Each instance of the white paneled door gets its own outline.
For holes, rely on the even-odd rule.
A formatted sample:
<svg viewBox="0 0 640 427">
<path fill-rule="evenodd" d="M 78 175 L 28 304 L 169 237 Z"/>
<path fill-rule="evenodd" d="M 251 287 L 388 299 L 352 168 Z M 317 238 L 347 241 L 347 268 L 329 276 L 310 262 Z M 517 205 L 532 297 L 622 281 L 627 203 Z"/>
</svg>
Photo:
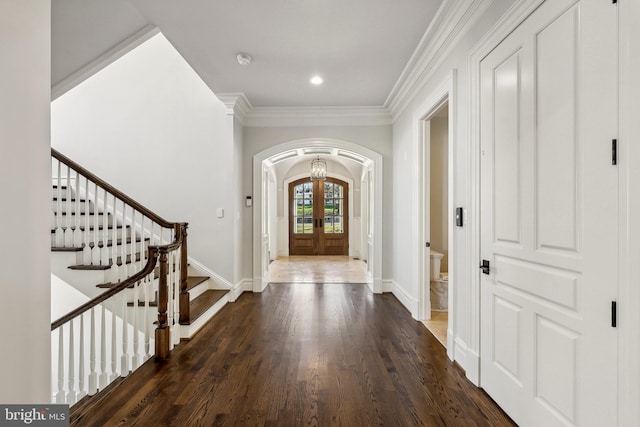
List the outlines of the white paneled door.
<svg viewBox="0 0 640 427">
<path fill-rule="evenodd" d="M 618 172 L 612 160 L 612 143 L 617 131 L 617 9 L 610 1 L 547 0 L 480 62 L 481 106 L 481 255 L 489 264 L 488 274 L 481 274 L 481 385 L 516 422 L 523 426 L 617 426 L 617 330 L 612 326 L 611 303 L 617 298 Z"/>
</svg>

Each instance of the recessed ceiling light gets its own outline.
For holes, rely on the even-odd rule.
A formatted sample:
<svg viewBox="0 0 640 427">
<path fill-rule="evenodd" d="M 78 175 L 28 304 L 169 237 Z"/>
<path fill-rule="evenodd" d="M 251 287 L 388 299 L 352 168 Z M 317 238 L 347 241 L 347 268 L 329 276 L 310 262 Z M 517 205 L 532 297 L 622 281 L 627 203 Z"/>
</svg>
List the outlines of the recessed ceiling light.
<svg viewBox="0 0 640 427">
<path fill-rule="evenodd" d="M 321 85 L 323 82 L 324 81 L 323 78 L 317 75 L 314 75 L 310 80 L 311 84 L 316 85 Z"/>
<path fill-rule="evenodd" d="M 250 64 L 252 58 L 251 57 L 251 56 L 245 53 L 239 53 L 237 56 L 237 60 L 240 65 L 246 65 Z"/>
</svg>

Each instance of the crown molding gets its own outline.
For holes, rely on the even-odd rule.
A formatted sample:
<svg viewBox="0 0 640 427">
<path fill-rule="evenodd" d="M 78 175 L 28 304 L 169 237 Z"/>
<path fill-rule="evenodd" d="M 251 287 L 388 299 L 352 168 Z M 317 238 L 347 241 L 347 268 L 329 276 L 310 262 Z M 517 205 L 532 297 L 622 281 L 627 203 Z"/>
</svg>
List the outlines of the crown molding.
<svg viewBox="0 0 640 427">
<path fill-rule="evenodd" d="M 78 70 L 54 85 L 51 90 L 51 101 L 53 101 L 99 72 L 156 35 L 160 33 L 160 29 L 156 26 L 148 25 L 143 28 Z"/>
<path fill-rule="evenodd" d="M 383 105 L 390 111 L 394 122 L 419 89 L 423 87 L 460 39 L 495 0 L 445 0 L 425 33 Z"/>
<path fill-rule="evenodd" d="M 296 126 L 362 126 L 391 125 L 392 119 L 389 110 L 385 107 L 253 107 L 245 117 L 245 126 L 252 127 L 273 127 Z"/>
<path fill-rule="evenodd" d="M 226 93 L 216 94 L 219 100 L 224 103 L 227 109 L 227 114 L 235 117 L 240 124 L 244 124 L 245 118 L 253 108 L 251 104 L 244 93 L 239 92 L 237 93 Z"/>
</svg>

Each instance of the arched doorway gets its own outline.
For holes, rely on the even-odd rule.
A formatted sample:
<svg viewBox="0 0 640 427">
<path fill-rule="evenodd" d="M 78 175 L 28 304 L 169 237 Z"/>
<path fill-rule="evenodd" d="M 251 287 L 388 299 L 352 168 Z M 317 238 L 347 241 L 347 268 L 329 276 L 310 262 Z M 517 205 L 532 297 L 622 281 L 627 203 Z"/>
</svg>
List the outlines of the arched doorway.
<svg viewBox="0 0 640 427">
<path fill-rule="evenodd" d="M 329 177 L 322 181 L 318 180 L 313 181 L 309 178 L 298 179 L 289 184 L 289 255 L 349 255 L 349 246 L 348 183 L 338 179 Z"/>
<path fill-rule="evenodd" d="M 253 292 L 260 292 L 268 285 L 269 254 L 268 211 L 268 183 L 273 162 L 294 156 L 318 154 L 356 159 L 365 166 L 362 181 L 364 197 L 363 206 L 367 207 L 363 214 L 366 224 L 362 229 L 363 250 L 366 254 L 368 282 L 373 293 L 382 293 L 383 205 L 382 201 L 383 179 L 383 159 L 382 155 L 361 145 L 339 140 L 325 139 L 305 139 L 282 143 L 271 147 L 254 155 L 253 160 L 253 274 Z"/>
</svg>

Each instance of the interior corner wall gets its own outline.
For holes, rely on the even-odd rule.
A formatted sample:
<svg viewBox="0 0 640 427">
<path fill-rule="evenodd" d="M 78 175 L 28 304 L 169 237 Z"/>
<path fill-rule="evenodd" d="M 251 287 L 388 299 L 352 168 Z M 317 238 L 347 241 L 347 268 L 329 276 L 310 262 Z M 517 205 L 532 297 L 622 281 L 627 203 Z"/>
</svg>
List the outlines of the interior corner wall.
<svg viewBox="0 0 640 427">
<path fill-rule="evenodd" d="M 230 190 L 234 175 L 234 127 L 226 108 L 162 34 L 158 34 L 52 102 L 52 146 L 168 221 L 185 221 L 189 223 L 189 257 L 230 283 L 234 280 L 234 220 L 237 199 L 234 191 Z M 224 209 L 224 217 L 218 218 L 215 211 L 219 208 Z"/>
<path fill-rule="evenodd" d="M 449 111 L 450 120 L 453 115 L 456 121 L 454 124 L 457 137 L 453 147 L 453 160 L 455 175 L 453 185 L 453 206 L 469 207 L 470 195 L 468 191 L 468 152 L 466 144 L 469 121 L 469 77 L 467 67 L 468 56 L 475 45 L 514 2 L 506 0 L 495 0 L 462 36 L 436 68 L 431 69 L 424 73 L 428 77 L 417 85 L 404 107 L 393 123 L 393 219 L 391 244 L 394 255 L 392 269 L 395 288 L 417 302 L 420 296 L 419 289 L 420 277 L 415 277 L 417 257 L 410 256 L 412 251 L 416 251 L 412 212 L 407 208 L 413 205 L 414 194 L 417 194 L 417 182 L 413 159 L 413 151 L 416 146 L 415 121 L 421 119 L 423 104 L 451 75 L 452 70 L 457 70 L 457 98 L 449 102 L 456 111 Z M 456 244 L 448 243 L 455 248 L 455 253 L 449 253 L 449 258 L 456 257 L 456 270 L 453 275 L 456 282 L 450 285 L 456 286 L 457 300 L 454 309 L 456 329 L 455 344 L 465 348 L 469 335 L 468 317 L 470 269 L 471 261 L 467 257 L 468 243 L 467 227 L 454 227 L 453 238 Z M 456 352 L 456 360 L 465 368 L 464 355 Z"/>
<path fill-rule="evenodd" d="M 243 225 L 245 216 L 249 216 L 250 210 L 246 205 L 246 195 L 244 188 L 242 168 L 243 156 L 243 125 L 234 117 L 233 124 L 234 156 L 233 161 L 234 187 L 235 202 L 234 219 L 234 236 L 233 240 L 234 248 L 234 269 L 233 284 L 238 285 L 244 278 L 250 276 L 243 276 L 242 271 L 243 263 L 242 261 L 244 252 Z"/>
<path fill-rule="evenodd" d="M 0 196 L 4 204 L 0 212 L 4 243 L 0 249 L 0 311 L 4 320 L 0 323 L 0 334 L 4 343 L 0 358 L 0 403 L 5 404 L 51 403 L 51 349 L 50 312 L 51 290 L 50 263 L 50 232 L 49 215 L 51 211 L 50 110 L 50 59 L 51 29 L 50 0 L 5 0 L 0 3 L 0 119 L 0 140 L 3 148 L 0 157 L 0 174 L 3 184 L 0 188 Z"/>
<path fill-rule="evenodd" d="M 286 126 L 244 127 L 244 159 L 243 163 L 244 187 L 248 194 L 254 194 L 261 189 L 253 189 L 253 159 L 255 155 L 269 148 L 283 143 L 307 139 L 329 139 L 345 141 L 363 146 L 382 155 L 383 161 L 383 197 L 388 197 L 392 192 L 392 125 L 374 125 L 370 126 Z M 391 279 L 391 273 L 393 253 L 390 246 L 392 221 L 392 204 L 383 202 L 383 228 L 382 280 Z M 244 238 L 243 277 L 252 277 L 253 259 L 253 229 L 252 214 L 244 217 Z"/>
</svg>

